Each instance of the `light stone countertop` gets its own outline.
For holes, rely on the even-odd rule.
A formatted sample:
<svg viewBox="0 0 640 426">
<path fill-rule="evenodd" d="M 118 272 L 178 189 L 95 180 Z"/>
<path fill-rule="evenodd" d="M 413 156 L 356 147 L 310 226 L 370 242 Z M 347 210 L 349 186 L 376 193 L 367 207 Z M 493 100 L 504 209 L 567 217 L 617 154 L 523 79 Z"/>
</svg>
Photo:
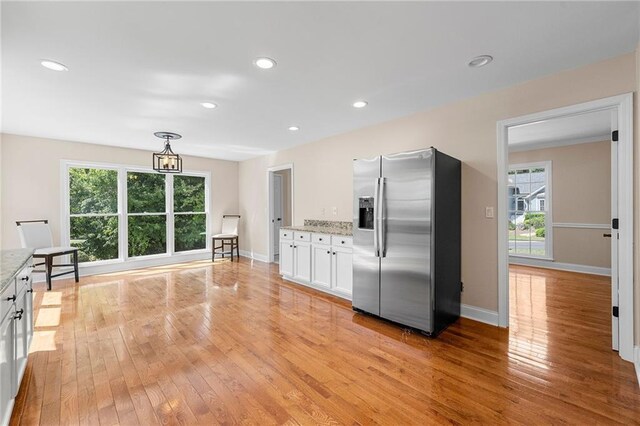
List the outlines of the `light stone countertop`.
<svg viewBox="0 0 640 426">
<path fill-rule="evenodd" d="M 21 270 L 35 251 L 32 249 L 14 249 L 12 250 L 0 250 L 0 293 L 4 291 L 11 284 L 13 276 Z"/>
</svg>

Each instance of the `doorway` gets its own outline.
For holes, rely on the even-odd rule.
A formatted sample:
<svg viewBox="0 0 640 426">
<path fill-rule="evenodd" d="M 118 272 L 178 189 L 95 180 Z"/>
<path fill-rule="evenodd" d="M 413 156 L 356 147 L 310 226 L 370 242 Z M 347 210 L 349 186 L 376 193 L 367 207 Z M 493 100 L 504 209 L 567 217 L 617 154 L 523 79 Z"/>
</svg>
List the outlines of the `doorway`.
<svg viewBox="0 0 640 426">
<path fill-rule="evenodd" d="M 610 259 L 611 290 L 611 346 L 624 360 L 633 360 L 633 260 L 632 255 L 633 233 L 633 127 L 632 94 L 628 94 L 497 122 L 498 139 L 498 209 L 499 326 L 509 327 L 509 263 L 516 263 L 544 267 L 555 261 L 553 241 L 553 233 L 567 232 L 568 228 L 580 229 L 580 235 L 588 231 L 595 235 L 600 233 L 600 245 L 605 238 L 610 249 L 606 252 Z M 610 202 L 603 207 L 607 210 L 607 220 L 572 222 L 561 216 L 554 223 L 552 192 L 552 178 L 553 162 L 538 157 L 529 162 L 513 161 L 510 168 L 509 152 L 517 143 L 518 134 L 534 134 L 538 129 L 537 147 L 552 144 L 558 135 L 550 135 L 548 130 L 554 128 L 550 123 L 583 123 L 579 127 L 584 129 L 598 120 L 608 125 L 605 133 L 588 136 L 602 140 L 605 135 L 609 144 L 598 149 L 610 149 Z M 584 179 L 567 177 L 576 185 L 585 184 Z M 565 140 L 566 146 L 580 142 L 575 138 Z M 598 266 L 582 272 L 598 273 Z M 602 271 L 609 265 L 599 265 Z"/>
<path fill-rule="evenodd" d="M 275 263 L 279 263 L 280 229 L 283 226 L 291 226 L 293 218 L 293 164 L 284 165 L 273 167 L 268 169 L 268 194 L 269 206 L 268 239 L 268 254 L 269 262 Z"/>
</svg>

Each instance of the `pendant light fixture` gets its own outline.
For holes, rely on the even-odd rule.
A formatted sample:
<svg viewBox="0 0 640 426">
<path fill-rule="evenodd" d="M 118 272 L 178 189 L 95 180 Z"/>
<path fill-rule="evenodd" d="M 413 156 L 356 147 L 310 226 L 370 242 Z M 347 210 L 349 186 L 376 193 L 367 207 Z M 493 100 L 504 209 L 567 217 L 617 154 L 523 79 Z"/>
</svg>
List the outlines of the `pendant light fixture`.
<svg viewBox="0 0 640 426">
<path fill-rule="evenodd" d="M 157 132 L 153 134 L 157 137 L 165 140 L 165 149 L 161 152 L 153 153 L 153 169 L 161 173 L 182 173 L 182 158 L 173 152 L 170 145 L 170 141 L 180 139 L 182 136 L 178 134 L 170 132 Z"/>
</svg>

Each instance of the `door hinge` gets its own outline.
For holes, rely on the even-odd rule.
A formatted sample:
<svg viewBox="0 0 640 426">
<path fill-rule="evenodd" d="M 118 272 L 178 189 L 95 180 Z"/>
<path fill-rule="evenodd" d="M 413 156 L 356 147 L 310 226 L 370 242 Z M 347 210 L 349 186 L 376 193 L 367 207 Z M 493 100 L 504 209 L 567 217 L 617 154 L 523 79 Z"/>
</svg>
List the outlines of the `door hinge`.
<svg viewBox="0 0 640 426">
<path fill-rule="evenodd" d="M 619 220 L 618 218 L 614 218 L 613 220 L 612 218 L 612 229 L 619 229 Z"/>
<path fill-rule="evenodd" d="M 617 142 L 618 142 L 619 138 L 619 135 L 618 130 L 616 130 L 612 132 L 612 141 Z"/>
<path fill-rule="evenodd" d="M 613 306 L 612 311 L 612 315 L 617 318 L 619 317 L 619 307 L 617 306 Z"/>
<path fill-rule="evenodd" d="M 460 284 L 461 292 L 465 291 L 464 290 L 464 284 L 462 281 Z"/>
</svg>

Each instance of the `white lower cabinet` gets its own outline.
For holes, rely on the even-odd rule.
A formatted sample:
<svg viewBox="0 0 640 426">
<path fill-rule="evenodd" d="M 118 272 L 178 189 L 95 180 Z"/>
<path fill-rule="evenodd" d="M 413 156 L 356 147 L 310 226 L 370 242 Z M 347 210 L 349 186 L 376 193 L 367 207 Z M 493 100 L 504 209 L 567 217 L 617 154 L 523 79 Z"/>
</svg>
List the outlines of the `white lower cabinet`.
<svg viewBox="0 0 640 426">
<path fill-rule="evenodd" d="M 311 277 L 311 243 L 307 242 L 294 241 L 294 279 L 304 281 L 310 281 Z"/>
<path fill-rule="evenodd" d="M 15 350 L 14 327 L 14 322 L 13 313 L 9 313 L 0 323 L 0 411 L 1 415 L 0 420 L 0 424 L 4 425 L 8 424 L 10 418 L 14 400 L 15 366 Z"/>
<path fill-rule="evenodd" d="M 0 401 L 0 426 L 8 425 L 15 399 L 26 368 L 29 348 L 33 334 L 33 307 L 31 273 L 31 268 L 26 268 L 13 277 L 11 283 L 3 292 L 0 299 Z"/>
<path fill-rule="evenodd" d="M 332 270 L 331 268 L 332 276 L 332 281 L 336 290 L 345 293 L 352 294 L 352 282 L 353 278 L 352 273 L 352 250 L 342 247 L 334 247 L 333 249 Z"/>
<path fill-rule="evenodd" d="M 352 238 L 344 236 L 337 237 L 324 234 L 314 234 L 306 232 L 294 232 L 282 230 L 281 235 L 280 258 L 280 274 L 286 279 L 310 286 L 326 292 L 350 299 L 352 292 Z M 290 239 L 283 241 L 282 237 Z M 289 234 L 283 237 L 284 232 Z"/>
<path fill-rule="evenodd" d="M 294 258 L 294 253 L 293 242 L 290 240 L 281 240 L 280 245 L 279 257 L 279 261 L 280 273 L 287 276 L 293 276 Z"/>
<path fill-rule="evenodd" d="M 331 270 L 332 252 L 330 246 L 322 245 L 313 245 L 312 250 L 312 284 L 329 288 L 331 287 L 331 277 L 332 279 Z"/>
</svg>

